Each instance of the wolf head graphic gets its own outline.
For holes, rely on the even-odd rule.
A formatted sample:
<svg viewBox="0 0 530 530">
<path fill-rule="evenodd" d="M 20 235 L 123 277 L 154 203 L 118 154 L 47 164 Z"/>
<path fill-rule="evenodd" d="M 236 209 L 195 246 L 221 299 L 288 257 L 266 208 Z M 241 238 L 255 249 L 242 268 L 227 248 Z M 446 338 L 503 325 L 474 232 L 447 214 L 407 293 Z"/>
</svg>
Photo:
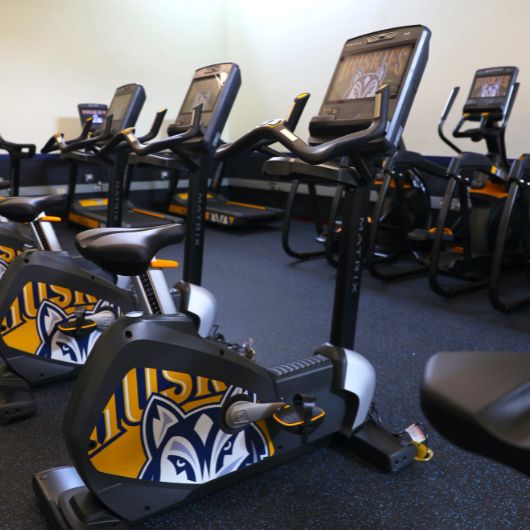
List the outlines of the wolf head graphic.
<svg viewBox="0 0 530 530">
<path fill-rule="evenodd" d="M 484 83 L 481 88 L 480 91 L 480 97 L 496 97 L 500 95 L 501 88 L 499 79 L 496 82 L 492 83 Z"/>
<path fill-rule="evenodd" d="M 387 67 L 385 64 L 381 64 L 374 72 L 365 73 L 363 69 L 359 68 L 356 72 L 346 93 L 343 99 L 353 99 L 373 97 L 375 96 L 377 90 L 385 78 L 387 71 Z"/>
<path fill-rule="evenodd" d="M 59 325 L 73 315 L 64 312 L 61 308 L 46 299 L 39 307 L 37 315 L 37 327 L 41 344 L 37 350 L 36 355 L 54 360 L 67 362 L 75 364 L 84 364 L 94 345 L 97 339 L 100 335 L 100 331 L 93 331 L 77 338 L 68 335 L 59 330 Z M 112 304 L 101 300 L 96 305 L 92 311 L 87 311 L 86 315 L 89 316 L 106 308 L 112 308 Z"/>
<path fill-rule="evenodd" d="M 187 413 L 171 400 L 159 395 L 152 395 L 142 417 L 142 438 L 146 454 L 148 458 L 140 473 L 139 478 L 153 481 L 194 484 L 204 483 L 255 463 L 268 456 L 268 446 L 264 434 L 254 423 L 236 434 L 229 434 L 222 431 L 219 425 L 219 416 L 222 403 L 201 407 Z M 243 390 L 230 387 L 225 394 L 223 401 L 230 395 L 241 394 Z"/>
</svg>

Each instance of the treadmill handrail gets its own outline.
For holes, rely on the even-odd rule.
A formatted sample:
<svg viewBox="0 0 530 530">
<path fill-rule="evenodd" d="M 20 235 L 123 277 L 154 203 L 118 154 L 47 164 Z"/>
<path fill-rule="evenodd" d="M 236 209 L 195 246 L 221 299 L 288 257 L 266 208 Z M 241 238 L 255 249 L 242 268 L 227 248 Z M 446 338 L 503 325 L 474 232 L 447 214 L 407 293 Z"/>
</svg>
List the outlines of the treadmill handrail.
<svg viewBox="0 0 530 530">
<path fill-rule="evenodd" d="M 92 117 L 88 117 L 85 121 L 82 128 L 80 135 L 76 138 L 69 140 L 65 141 L 63 133 L 59 132 L 55 133 L 46 143 L 41 150 L 41 153 L 49 153 L 60 149 L 59 145 L 68 145 L 68 143 L 75 142 L 83 140 L 87 138 L 89 134 L 92 122 Z"/>
<path fill-rule="evenodd" d="M 114 151 L 117 146 L 126 141 L 131 151 L 141 156 L 147 155 L 173 147 L 187 140 L 198 136 L 201 132 L 200 125 L 202 114 L 202 103 L 193 109 L 192 114 L 190 127 L 185 131 L 176 135 L 146 144 L 141 142 L 142 138 L 137 138 L 134 134 L 134 128 L 124 129 L 117 134 L 98 151 L 98 156 L 104 156 Z"/>
<path fill-rule="evenodd" d="M 4 150 L 11 154 L 21 157 L 31 157 L 35 155 L 36 149 L 36 145 L 28 143 L 17 143 L 6 140 L 0 135 L 0 150 Z"/>
<path fill-rule="evenodd" d="M 284 120 L 272 120 L 258 126 L 247 133 L 232 143 L 223 145 L 217 149 L 215 156 L 216 160 L 224 160 L 252 148 L 263 139 L 269 139 L 275 142 L 279 142 L 291 152 L 303 161 L 310 164 L 317 165 L 336 158 L 350 155 L 352 150 L 361 145 L 384 138 L 386 134 L 390 96 L 390 89 L 389 85 L 383 85 L 377 90 L 374 102 L 374 117 L 369 127 L 361 131 L 351 133 L 316 146 L 310 146 L 287 128 Z"/>
<path fill-rule="evenodd" d="M 112 125 L 113 117 L 112 115 L 106 117 L 105 126 L 92 136 L 88 137 L 90 129 L 90 117 L 85 123 L 81 135 L 75 139 L 65 140 L 62 132 L 55 133 L 46 144 L 41 151 L 43 153 L 48 153 L 55 150 L 58 150 L 64 153 L 90 148 L 95 146 L 109 136 Z"/>
<path fill-rule="evenodd" d="M 125 132 L 133 134 L 135 130 L 134 126 L 120 131 L 108 139 L 106 143 L 97 151 L 97 155 L 103 158 L 108 155 L 122 150 L 128 146 L 126 138 L 123 133 Z M 157 136 L 163 123 L 164 118 L 167 112 L 167 108 L 161 108 L 156 114 L 150 129 L 146 134 L 137 139 L 141 143 L 149 141 Z"/>
</svg>

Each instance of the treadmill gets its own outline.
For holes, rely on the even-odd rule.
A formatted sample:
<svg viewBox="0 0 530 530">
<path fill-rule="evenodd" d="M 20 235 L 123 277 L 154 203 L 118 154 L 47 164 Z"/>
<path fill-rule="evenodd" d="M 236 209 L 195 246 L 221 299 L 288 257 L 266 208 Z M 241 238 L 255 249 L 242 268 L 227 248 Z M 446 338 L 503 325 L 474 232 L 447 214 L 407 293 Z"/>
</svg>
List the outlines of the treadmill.
<svg viewBox="0 0 530 530">
<path fill-rule="evenodd" d="M 138 209 L 129 201 L 123 202 L 124 174 L 127 163 L 128 151 L 120 150 L 107 157 L 99 157 L 96 149 L 124 129 L 134 126 L 145 101 L 145 90 L 141 85 L 132 83 L 118 88 L 108 109 L 103 127 L 90 138 L 72 144 L 73 149 L 68 148 L 60 150 L 63 158 L 71 163 L 68 191 L 68 220 L 87 228 L 112 227 L 143 227 L 174 223 L 178 220 L 174 217 L 143 209 Z M 75 194 L 79 163 L 94 163 L 107 165 L 108 171 L 109 195 L 75 200 Z"/>
<path fill-rule="evenodd" d="M 211 186 L 208 191 L 205 216 L 207 223 L 229 227 L 267 223 L 280 220 L 283 216 L 283 210 L 260 205 L 228 200 L 220 192 L 222 180 L 225 168 L 224 164 L 216 162 L 216 167 L 212 173 Z M 223 65 L 214 65 L 197 70 L 179 112 L 179 118 L 168 129 L 168 135 L 176 134 L 182 127 L 178 120 L 182 116 L 189 116 L 193 107 L 199 103 L 203 103 L 203 116 L 208 116 L 213 110 L 216 104 L 217 80 L 212 75 L 213 69 Z M 188 212 L 188 194 L 184 192 L 176 192 L 178 181 L 178 174 L 172 180 L 171 194 L 169 198 L 167 208 L 170 213 L 185 217 Z M 216 130 L 217 137 L 214 143 L 217 148 L 221 142 L 220 137 L 225 121 L 223 127 Z"/>
<path fill-rule="evenodd" d="M 141 156 L 135 153 L 129 155 L 128 161 L 127 188 L 132 179 L 133 168 L 137 166 L 155 166 L 170 172 L 170 184 L 166 201 L 166 209 L 179 216 L 186 217 L 189 211 L 190 194 L 198 175 L 203 176 L 210 180 L 215 171 L 214 153 L 219 144 L 221 135 L 241 84 L 240 69 L 235 63 L 220 63 L 200 68 L 195 72 L 175 122 L 168 126 L 167 132 L 170 137 L 186 131 L 190 124 L 193 108 L 202 103 L 200 127 L 201 135 L 185 142 L 177 147 Z M 205 212 L 205 220 L 225 225 L 237 224 L 236 215 L 220 209 L 210 209 L 215 195 L 208 191 Z M 186 174 L 190 183 L 188 191 L 175 194 L 179 179 Z M 263 211 L 257 207 L 249 209 L 251 213 Z M 198 167 L 207 165 L 208 169 L 198 172 Z M 199 211 L 205 209 L 202 204 Z M 196 212 L 192 212 L 192 218 Z"/>
</svg>

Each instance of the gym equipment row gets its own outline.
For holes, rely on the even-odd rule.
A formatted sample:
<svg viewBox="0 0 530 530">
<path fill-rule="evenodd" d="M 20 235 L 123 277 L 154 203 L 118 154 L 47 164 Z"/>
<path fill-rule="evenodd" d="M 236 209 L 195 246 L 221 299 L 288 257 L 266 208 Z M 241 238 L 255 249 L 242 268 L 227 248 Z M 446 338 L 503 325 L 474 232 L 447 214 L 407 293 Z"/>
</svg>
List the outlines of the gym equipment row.
<svg viewBox="0 0 530 530">
<path fill-rule="evenodd" d="M 519 86 L 517 81 L 518 69 L 514 67 L 498 67 L 478 70 L 475 74 L 461 117 L 452 133 L 455 139 L 464 138 L 485 143 L 487 155 L 463 151 L 444 133 L 444 126 L 458 94 L 459 87 L 454 88 L 442 113 L 438 127 L 439 138 L 457 153 L 446 168 L 415 152 L 407 151 L 403 142 L 397 152 L 382 162 L 372 186 L 376 199 L 370 214 L 365 263 L 372 276 L 385 282 L 427 274 L 430 288 L 437 294 L 449 298 L 488 287 L 490 303 L 496 309 L 507 313 L 529 306 L 530 294 L 521 294 L 521 290 L 502 289 L 502 277 L 518 269 L 530 287 L 529 252 L 529 237 L 528 154 L 510 163 L 506 155 L 505 132 Z M 327 227 L 323 229 L 313 182 L 306 180 L 312 200 L 317 239 L 326 249 L 315 251 L 295 251 L 289 244 L 292 203 L 297 191 L 293 186 L 286 211 L 290 214 L 283 227 L 284 250 L 297 260 L 325 256 L 332 265 L 337 266 L 336 255 L 341 230 L 340 209 L 344 189 L 338 185 L 331 205 Z M 436 218 L 433 218 L 433 205 L 426 179 L 437 181 L 445 190 Z"/>
<path fill-rule="evenodd" d="M 387 432 L 371 414 L 376 375 L 368 360 L 353 351 L 360 284 L 358 261 L 362 254 L 362 227 L 366 220 L 368 186 L 372 178 L 371 159 L 394 152 L 426 64 L 430 30 L 416 25 L 378 34 L 380 39 L 355 38 L 345 43 L 340 62 L 348 69 L 331 80 L 343 91 L 344 75 L 358 68 L 359 60 L 383 55 L 386 62 L 407 65 L 391 83 L 380 87 L 374 97 L 344 101 L 345 116 L 360 115 L 363 122 L 350 121 L 346 128 L 331 124 L 328 140 L 309 147 L 281 119 L 265 123 L 233 143 L 218 147 L 214 157 L 221 162 L 250 149 L 278 142 L 299 158 L 292 161 L 292 172 L 317 172 L 320 164 L 341 156 L 344 163 L 342 171 L 322 174 L 323 181 L 343 182 L 347 204 L 329 342 L 304 355 L 303 360 L 268 369 L 210 337 L 214 298 L 188 281 L 181 285 L 181 312 L 177 313 L 166 285 L 152 276 L 158 264 L 157 251 L 184 238 L 194 240 L 195 233 L 173 223 L 147 228 L 105 227 L 82 232 L 75 238 L 79 253 L 107 276 L 130 280 L 137 311 L 129 311 L 126 297 L 112 300 L 99 290 L 99 281 L 81 283 L 82 272 L 76 271 L 76 287 L 63 281 L 68 275 L 67 265 L 54 265 L 57 275 L 49 280 L 39 272 L 41 286 L 26 300 L 46 300 L 49 318 L 55 299 L 83 299 L 83 311 L 70 311 L 50 333 L 61 333 L 61 341 L 50 339 L 48 346 L 34 353 L 20 355 L 29 367 L 32 361 L 70 368 L 63 376 L 79 375 L 65 417 L 65 435 L 73 466 L 47 470 L 34 476 L 34 489 L 52 527 L 89 528 L 99 525 L 125 527 L 311 450 L 330 441 L 331 437 L 367 456 L 386 469 L 395 471 L 417 459 L 426 459 L 429 452 L 416 427 L 399 435 Z M 108 135 L 112 104 L 102 133 L 69 144 L 58 135 L 54 141 L 64 154 L 88 149 L 101 160 L 130 149 L 139 156 L 148 156 L 162 146 L 179 151 L 203 141 L 200 127 L 204 106 L 197 104 L 186 121 L 186 130 L 167 139 L 142 143 L 130 128 Z M 12 197 L 0 202 L 0 214 L 14 222 L 29 224 L 37 232 L 52 220 L 42 212 L 66 197 L 51 196 L 36 198 Z M 0 282 L 6 281 L 14 267 L 27 266 L 27 273 L 16 273 L 29 285 L 34 262 L 51 260 L 56 253 L 38 249 L 24 251 L 10 263 Z M 46 356 L 58 342 L 72 344 L 71 339 L 85 344 L 86 356 L 77 357 L 78 363 Z M 141 411 L 135 426 L 117 436 L 110 430 L 127 425 L 119 417 L 136 398 Z M 188 208 L 196 208 L 208 182 L 203 164 L 195 180 L 200 193 L 189 192 Z M 279 176 L 285 171 L 285 159 L 270 158 L 266 170 Z M 189 378 L 191 394 L 185 396 L 177 390 L 185 384 L 181 377 Z M 145 377 L 150 377 L 150 392 L 145 395 Z M 8 357 L 7 363 L 12 369 L 17 363 Z M 105 417 L 115 417 L 119 423 L 107 422 Z M 148 454 L 138 441 L 144 437 Z"/>
<path fill-rule="evenodd" d="M 195 99 L 179 130 L 161 140 L 138 138 L 130 127 L 113 132 L 114 111 L 120 122 L 136 97 L 122 98 L 118 112 L 111 105 L 101 130 L 68 143 L 58 134 L 47 145 L 76 163 L 85 154 L 110 166 L 111 188 L 123 186 L 122 170 L 131 156 L 148 159 L 154 155 L 198 159 L 188 189 L 186 226 L 171 222 L 147 227 L 98 227 L 77 234 L 75 243 L 82 260 L 54 250 L 52 218 L 45 211 L 69 202 L 69 196 L 9 197 L 0 202 L 0 212 L 9 233 L 25 233 L 31 250 L 21 247 L 0 279 L 2 331 L 0 353 L 5 362 L 0 380 L 0 417 L 7 422 L 32 413 L 30 385 L 78 375 L 65 415 L 64 436 L 73 466 L 48 469 L 33 476 L 33 487 L 48 522 L 52 528 L 125 528 L 336 440 L 389 471 L 398 471 L 415 460 L 426 461 L 433 456 L 421 427 L 415 423 L 397 435 L 385 430 L 373 409 L 375 372 L 368 360 L 354 350 L 370 192 L 379 160 L 395 154 L 428 59 L 430 31 L 424 26 L 408 26 L 365 35 L 348 40 L 343 47 L 322 109 L 328 110 L 311 120 L 313 146 L 297 137 L 289 120 L 268 120 L 232 143 L 213 147 L 207 132 L 217 109 L 230 89 L 229 76 L 238 74 L 236 65 L 226 64 L 228 76 L 220 76 L 220 68 L 209 72 L 220 89 L 212 109 Z M 214 161 L 221 162 L 274 143 L 282 145 L 292 156 L 270 158 L 265 164 L 267 174 L 290 180 L 308 178 L 344 187 L 343 212 L 329 341 L 306 353 L 301 360 L 270 369 L 212 335 L 216 305 L 214 296 L 201 286 L 205 196 Z M 446 367 L 435 381 L 426 376 L 423 387 L 425 409 L 450 416 L 460 413 L 457 392 L 449 408 L 443 394 L 452 390 L 444 378 Z M 155 257 L 162 249 L 185 239 L 184 280 L 178 284 L 180 312 L 161 270 L 176 264 Z M 503 437 L 492 429 L 487 434 L 501 444 L 511 463 L 530 449 L 515 436 Z M 374 83 L 362 64 L 384 64 L 384 76 Z M 497 408 L 490 423 L 514 434 L 516 427 L 502 422 L 502 406 Z M 520 379 L 505 378 L 503 383 L 516 399 Z M 490 427 L 476 424 L 474 416 L 468 422 L 478 435 Z M 108 202 L 120 206 L 120 188 Z M 137 86 L 128 85 L 127 94 L 141 94 Z M 211 112 L 212 119 L 205 129 L 203 119 Z"/>
</svg>

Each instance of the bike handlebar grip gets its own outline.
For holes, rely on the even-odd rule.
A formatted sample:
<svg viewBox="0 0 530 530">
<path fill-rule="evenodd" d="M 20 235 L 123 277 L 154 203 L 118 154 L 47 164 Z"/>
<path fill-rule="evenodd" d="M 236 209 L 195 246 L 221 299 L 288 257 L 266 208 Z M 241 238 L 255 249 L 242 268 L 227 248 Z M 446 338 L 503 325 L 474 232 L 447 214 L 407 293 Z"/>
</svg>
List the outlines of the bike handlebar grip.
<svg viewBox="0 0 530 530">
<path fill-rule="evenodd" d="M 92 117 L 88 117 L 85 121 L 80 135 L 78 138 L 79 140 L 86 139 L 89 135 L 93 119 Z"/>
<path fill-rule="evenodd" d="M 123 129 L 123 130 L 117 133 L 106 143 L 98 150 L 97 154 L 100 156 L 104 156 L 112 152 L 119 145 L 126 141 L 128 135 L 134 135 L 134 127 Z"/>
<path fill-rule="evenodd" d="M 57 149 L 58 148 L 55 136 L 52 136 L 41 149 L 41 153 L 46 154 L 51 152 Z"/>
<path fill-rule="evenodd" d="M 453 106 L 460 89 L 460 88 L 461 87 L 457 86 L 452 89 L 452 90 L 447 101 L 442 113 L 440 121 L 446 121 L 447 117 L 448 117 L 449 113 Z"/>
<path fill-rule="evenodd" d="M 158 111 L 152 124 L 151 128 L 148 133 L 143 136 L 139 139 L 142 142 L 146 142 L 155 138 L 158 134 L 163 123 L 163 121 L 167 112 L 167 107 Z"/>
<path fill-rule="evenodd" d="M 310 93 L 301 93 L 295 98 L 291 107 L 287 118 L 285 121 L 285 125 L 289 130 L 294 131 L 296 127 L 308 101 L 310 97 Z"/>
</svg>

